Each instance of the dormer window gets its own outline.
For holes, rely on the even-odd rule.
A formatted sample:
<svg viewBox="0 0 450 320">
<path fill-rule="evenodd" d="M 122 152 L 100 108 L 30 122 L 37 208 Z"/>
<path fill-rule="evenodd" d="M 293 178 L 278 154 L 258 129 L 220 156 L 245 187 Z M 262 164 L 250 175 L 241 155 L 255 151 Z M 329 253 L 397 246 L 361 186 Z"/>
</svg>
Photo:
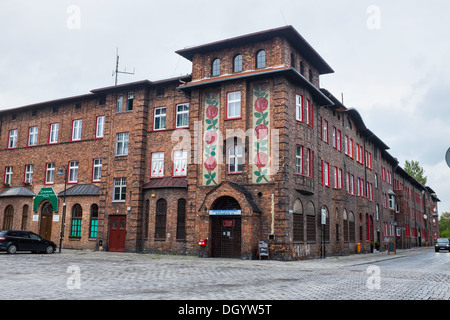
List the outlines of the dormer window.
<svg viewBox="0 0 450 320">
<path fill-rule="evenodd" d="M 220 74 L 220 59 L 215 59 L 212 64 L 212 76 L 219 76 Z"/>
<path fill-rule="evenodd" d="M 267 67 L 266 66 L 266 54 L 264 50 L 262 50 L 258 52 L 256 58 L 256 68 L 258 69 Z"/>
</svg>

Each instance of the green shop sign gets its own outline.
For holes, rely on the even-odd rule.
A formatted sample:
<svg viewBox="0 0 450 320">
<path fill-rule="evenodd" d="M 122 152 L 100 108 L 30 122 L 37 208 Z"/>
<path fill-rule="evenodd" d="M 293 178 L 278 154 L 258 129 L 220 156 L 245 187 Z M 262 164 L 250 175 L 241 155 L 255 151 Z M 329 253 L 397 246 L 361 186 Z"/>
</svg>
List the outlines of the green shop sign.
<svg viewBox="0 0 450 320">
<path fill-rule="evenodd" d="M 36 212 L 38 211 L 38 208 L 41 202 L 45 200 L 49 201 L 52 205 L 53 209 L 53 213 L 58 211 L 58 198 L 56 194 L 53 189 L 54 188 L 42 188 L 34 199 L 33 206 L 33 211 Z"/>
</svg>

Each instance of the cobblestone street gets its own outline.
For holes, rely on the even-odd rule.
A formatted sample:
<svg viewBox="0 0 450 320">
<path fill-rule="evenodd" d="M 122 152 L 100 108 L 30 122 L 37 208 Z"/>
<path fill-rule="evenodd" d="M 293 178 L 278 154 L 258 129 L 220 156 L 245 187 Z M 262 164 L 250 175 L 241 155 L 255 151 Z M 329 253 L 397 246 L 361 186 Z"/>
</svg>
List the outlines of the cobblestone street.
<svg viewBox="0 0 450 320">
<path fill-rule="evenodd" d="M 45 255 L 22 253 L 11 255 L 1 253 L 2 269 L 0 280 L 2 287 L 0 299 L 99 300 L 107 299 L 122 300 L 258 300 L 428 300 L 450 300 L 450 253 L 444 251 L 437 253 L 430 247 L 397 251 L 397 255 L 389 255 L 385 252 L 291 262 L 200 258 L 189 256 L 178 256 L 65 250 L 60 254 Z"/>
</svg>

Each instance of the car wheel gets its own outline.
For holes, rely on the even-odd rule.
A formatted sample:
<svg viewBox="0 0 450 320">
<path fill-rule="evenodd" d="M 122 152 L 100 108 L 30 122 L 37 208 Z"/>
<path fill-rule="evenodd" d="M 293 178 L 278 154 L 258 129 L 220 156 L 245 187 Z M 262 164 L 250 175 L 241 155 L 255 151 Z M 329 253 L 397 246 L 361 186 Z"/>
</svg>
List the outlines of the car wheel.
<svg viewBox="0 0 450 320">
<path fill-rule="evenodd" d="M 435 249 L 435 252 L 439 252 L 439 250 L 437 249 Z"/>
<path fill-rule="evenodd" d="M 11 245 L 7 248 L 7 253 L 10 254 L 15 254 L 17 251 L 17 246 L 13 244 Z"/>
<path fill-rule="evenodd" d="M 52 254 L 54 252 L 54 248 L 52 246 L 48 246 L 45 251 L 46 254 Z"/>
</svg>

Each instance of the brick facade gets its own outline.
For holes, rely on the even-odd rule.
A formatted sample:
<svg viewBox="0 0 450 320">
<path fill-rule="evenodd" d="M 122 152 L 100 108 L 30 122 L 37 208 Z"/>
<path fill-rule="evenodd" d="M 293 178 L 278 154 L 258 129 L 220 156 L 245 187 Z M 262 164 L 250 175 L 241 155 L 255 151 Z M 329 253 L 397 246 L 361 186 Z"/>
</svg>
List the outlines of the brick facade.
<svg viewBox="0 0 450 320">
<path fill-rule="evenodd" d="M 286 260 L 356 252 L 358 242 L 363 252 L 369 251 L 372 243 L 378 242 L 384 251 L 390 241 L 405 248 L 431 243 L 437 232 L 437 198 L 432 189 L 419 183 L 400 168 L 384 143 L 366 127 L 358 112 L 343 105 L 328 91 L 320 88 L 320 75 L 334 72 L 309 44 L 291 27 L 284 27 L 177 51 L 180 55 L 192 61 L 192 75 L 157 81 L 142 81 L 92 90 L 90 94 L 36 104 L 0 112 L 0 167 L 3 171 L 3 191 L 0 195 L 0 224 L 3 228 L 28 229 L 40 234 L 51 228 L 50 239 L 58 243 L 63 215 L 63 195 L 66 181 L 66 218 L 63 248 L 150 252 L 258 258 L 258 240 L 267 241 L 271 258 Z M 50 201 L 36 197 L 43 188 L 52 188 L 60 200 L 52 215 L 53 222 L 45 227 L 43 208 Z M 37 127 L 37 144 L 29 147 L 30 127 Z M 57 124 L 58 128 L 57 142 L 49 139 Z M 53 169 L 53 180 L 48 181 L 49 163 Z M 213 64 L 220 65 L 220 71 L 213 76 Z M 81 138 L 77 140 L 76 131 L 81 122 Z M 198 246 L 199 239 L 206 239 L 206 246 Z M 101 160 L 101 177 L 95 177 Z M 72 177 L 77 164 L 77 178 Z M 58 175 L 60 168 L 67 177 Z M 26 184 L 31 174 L 33 183 Z M 322 212 L 326 217 L 322 226 Z"/>
</svg>

